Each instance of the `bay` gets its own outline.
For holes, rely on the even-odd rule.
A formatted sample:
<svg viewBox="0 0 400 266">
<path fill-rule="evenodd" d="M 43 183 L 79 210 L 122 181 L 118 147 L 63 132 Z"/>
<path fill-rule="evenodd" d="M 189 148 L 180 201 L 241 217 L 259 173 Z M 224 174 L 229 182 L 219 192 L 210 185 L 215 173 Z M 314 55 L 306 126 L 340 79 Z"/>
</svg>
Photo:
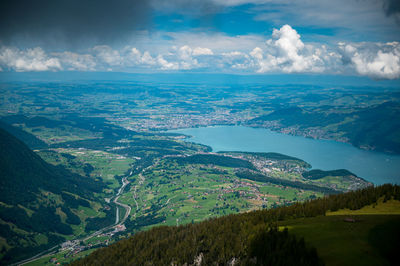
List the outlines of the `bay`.
<svg viewBox="0 0 400 266">
<path fill-rule="evenodd" d="M 328 140 L 319 140 L 279 133 L 267 129 L 239 126 L 212 126 L 208 127 L 192 128 L 173 130 L 167 132 L 184 134 L 191 136 L 185 140 L 210 146 L 215 152 L 222 151 L 275 152 L 297 157 L 311 164 L 313 169 L 331 170 L 338 169 L 346 169 L 367 180 L 375 184 L 392 183 L 400 184 L 400 156 L 371 151 L 362 150 L 349 144 Z"/>
</svg>

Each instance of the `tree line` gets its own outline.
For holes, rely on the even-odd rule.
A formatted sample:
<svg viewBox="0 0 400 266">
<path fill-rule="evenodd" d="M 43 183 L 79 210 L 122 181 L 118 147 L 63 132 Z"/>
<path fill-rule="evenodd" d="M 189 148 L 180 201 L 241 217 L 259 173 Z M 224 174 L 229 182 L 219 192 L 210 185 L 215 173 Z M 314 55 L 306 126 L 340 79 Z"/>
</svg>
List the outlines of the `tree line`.
<svg viewBox="0 0 400 266">
<path fill-rule="evenodd" d="M 225 265 L 234 261 L 236 265 L 319 265 L 323 264 L 314 248 L 310 248 L 304 244 L 304 240 L 298 239 L 286 231 L 278 231 L 275 225 L 278 221 L 303 217 L 312 217 L 325 214 L 328 210 L 333 211 L 340 209 L 347 208 L 354 210 L 376 202 L 379 198 L 400 200 L 400 186 L 387 184 L 380 186 L 367 188 L 342 194 L 332 195 L 317 199 L 278 208 L 231 215 L 212 219 L 196 224 L 190 224 L 178 226 L 167 226 L 155 227 L 148 231 L 138 233 L 127 239 L 118 242 L 106 248 L 99 249 L 89 256 L 73 263 L 73 265 L 172 265 L 194 264 L 200 261 L 202 265 Z"/>
</svg>

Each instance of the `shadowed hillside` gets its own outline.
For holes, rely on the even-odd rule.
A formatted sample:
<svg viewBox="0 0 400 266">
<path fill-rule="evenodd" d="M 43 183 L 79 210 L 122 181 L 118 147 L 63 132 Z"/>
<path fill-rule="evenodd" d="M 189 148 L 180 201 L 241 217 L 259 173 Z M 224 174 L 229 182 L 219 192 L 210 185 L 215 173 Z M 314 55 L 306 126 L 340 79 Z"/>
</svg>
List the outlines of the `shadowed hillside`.
<svg viewBox="0 0 400 266">
<path fill-rule="evenodd" d="M 0 236 L 7 241 L 2 243 L 0 259 L 1 264 L 17 260 L 39 251 L 50 247 L 64 240 L 63 235 L 71 235 L 73 231 L 70 225 L 77 225 L 81 223 L 80 218 L 76 215 L 78 206 L 90 207 L 94 192 L 101 192 L 103 184 L 70 172 L 63 168 L 48 164 L 32 151 L 22 142 L 4 130 L 0 129 Z"/>
</svg>

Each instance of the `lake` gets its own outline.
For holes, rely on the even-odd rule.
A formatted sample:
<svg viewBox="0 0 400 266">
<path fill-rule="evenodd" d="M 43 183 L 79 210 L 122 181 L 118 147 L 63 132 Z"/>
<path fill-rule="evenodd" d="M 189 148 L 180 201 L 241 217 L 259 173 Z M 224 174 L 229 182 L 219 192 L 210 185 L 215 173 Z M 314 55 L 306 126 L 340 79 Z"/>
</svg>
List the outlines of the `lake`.
<svg viewBox="0 0 400 266">
<path fill-rule="evenodd" d="M 180 133 L 191 136 L 187 141 L 199 143 L 212 147 L 213 151 L 238 151 L 261 152 L 275 152 L 297 157 L 311 164 L 314 169 L 330 170 L 337 169 L 346 169 L 367 180 L 376 184 L 391 183 L 400 183 L 400 156 L 370 151 L 361 150 L 349 144 L 328 140 L 318 140 L 297 136 L 293 136 L 275 132 L 267 129 L 246 127 L 242 126 L 212 126 L 206 127 L 173 130 L 167 131 L 173 133 Z"/>
</svg>

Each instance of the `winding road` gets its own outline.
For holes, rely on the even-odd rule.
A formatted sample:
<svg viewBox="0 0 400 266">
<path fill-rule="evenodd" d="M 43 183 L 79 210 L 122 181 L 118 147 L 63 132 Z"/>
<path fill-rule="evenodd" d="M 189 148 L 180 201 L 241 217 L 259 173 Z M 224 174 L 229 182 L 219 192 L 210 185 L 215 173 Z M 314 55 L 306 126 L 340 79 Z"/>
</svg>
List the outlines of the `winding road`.
<svg viewBox="0 0 400 266">
<path fill-rule="evenodd" d="M 71 240 L 77 242 L 77 244 L 71 245 L 72 248 L 82 241 L 85 241 L 102 233 L 107 230 L 113 229 L 122 224 L 126 221 L 129 216 L 131 211 L 131 207 L 125 204 L 118 202 L 119 198 L 124 191 L 125 187 L 130 183 L 126 178 L 132 175 L 133 171 L 131 171 L 130 174 L 122 178 L 122 184 L 114 198 L 113 201 L 117 206 L 116 211 L 116 220 L 114 224 L 110 225 L 99 230 L 83 238 Z M 57 252 L 57 248 L 61 245 L 57 245 L 39 253 L 32 257 L 18 262 L 10 265 L 23 265 L 29 263 Z M 119 220 L 119 210 L 118 206 L 122 206 L 125 210 L 125 214 L 123 219 Z"/>
<path fill-rule="evenodd" d="M 117 195 L 116 196 L 113 201 L 117 206 L 118 204 L 116 211 L 116 219 L 115 226 L 119 225 L 124 223 L 129 216 L 131 211 L 131 207 L 128 205 L 118 202 L 118 200 L 120 196 L 123 192 L 127 184 L 128 186 L 129 182 L 125 176 L 122 180 L 122 185 L 118 191 Z M 124 208 L 125 210 L 125 215 L 123 219 L 119 223 L 119 210 L 118 206 L 120 206 Z"/>
</svg>

